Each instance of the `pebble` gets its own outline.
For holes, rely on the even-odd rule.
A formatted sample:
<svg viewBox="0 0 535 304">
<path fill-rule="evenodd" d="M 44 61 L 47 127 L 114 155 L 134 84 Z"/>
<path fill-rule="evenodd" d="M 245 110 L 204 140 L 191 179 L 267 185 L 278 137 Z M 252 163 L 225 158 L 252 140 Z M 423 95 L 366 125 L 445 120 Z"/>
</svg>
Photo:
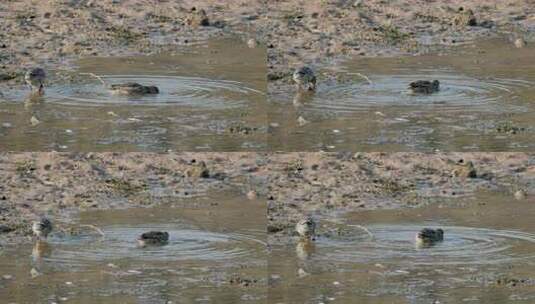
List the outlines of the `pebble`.
<svg viewBox="0 0 535 304">
<path fill-rule="evenodd" d="M 514 194 L 514 198 L 517 200 L 522 200 L 526 198 L 527 194 L 525 190 L 519 189 L 521 190 L 517 190 Z"/>
<path fill-rule="evenodd" d="M 297 120 L 297 122 L 299 126 L 303 126 L 309 123 L 309 121 L 308 121 L 301 116 L 299 116 Z"/>
<path fill-rule="evenodd" d="M 31 125 L 34 126 L 38 125 L 41 122 L 34 116 L 32 116 L 30 120 Z"/>
<path fill-rule="evenodd" d="M 247 46 L 250 48 L 255 48 L 257 45 L 256 40 L 252 38 L 247 41 Z"/>
<path fill-rule="evenodd" d="M 526 44 L 525 40 L 521 38 L 517 38 L 516 40 L 515 38 L 514 44 L 516 48 L 522 48 L 526 46 Z"/>
<path fill-rule="evenodd" d="M 108 115 L 115 117 L 119 117 L 119 115 L 118 115 L 112 111 L 107 112 Z"/>
<path fill-rule="evenodd" d="M 2 127 L 7 128 L 11 128 L 12 126 L 12 124 L 10 123 L 5 122 L 7 123 L 2 123 Z"/>
<path fill-rule="evenodd" d="M 310 274 L 301 268 L 299 268 L 298 271 L 298 276 L 301 278 L 309 275 Z"/>
<path fill-rule="evenodd" d="M 256 191 L 252 190 L 250 191 L 246 194 L 246 195 L 249 200 L 253 200 L 257 198 L 257 194 Z"/>
<path fill-rule="evenodd" d="M 2 278 L 5 280 L 10 280 L 14 277 L 13 276 L 8 274 L 9 275 L 2 275 Z"/>
<path fill-rule="evenodd" d="M 37 269 L 33 268 L 32 268 L 30 272 L 31 277 L 34 278 L 35 278 L 41 275 L 41 274 Z"/>
<path fill-rule="evenodd" d="M 65 132 L 68 134 L 72 134 L 73 132 L 74 131 L 70 129 L 66 129 Z"/>
</svg>

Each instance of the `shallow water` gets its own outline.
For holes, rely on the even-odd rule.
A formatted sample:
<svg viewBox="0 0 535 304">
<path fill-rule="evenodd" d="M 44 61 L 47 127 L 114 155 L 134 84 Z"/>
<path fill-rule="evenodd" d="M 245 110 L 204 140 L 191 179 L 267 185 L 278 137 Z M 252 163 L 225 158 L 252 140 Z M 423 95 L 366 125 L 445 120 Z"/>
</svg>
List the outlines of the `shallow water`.
<svg viewBox="0 0 535 304">
<path fill-rule="evenodd" d="M 535 72 L 531 63 L 535 58 L 533 48 L 515 49 L 510 43 L 500 40 L 493 40 L 474 45 L 460 47 L 452 54 L 439 54 L 423 56 L 388 58 L 370 58 L 354 60 L 333 64 L 330 72 L 324 70 L 318 71 L 319 85 L 315 95 L 295 96 L 295 88 L 288 87 L 270 92 L 269 100 L 276 105 L 270 110 L 269 121 L 280 126 L 273 129 L 268 141 L 275 150 L 306 150 L 411 151 L 528 151 L 534 148 L 535 131 L 531 125 L 535 110 Z M 440 80 L 440 91 L 430 95 L 411 94 L 407 88 L 409 83 L 419 79 Z M 504 125 L 525 128 L 515 134 L 498 132 L 497 128 Z M 297 117 L 303 117 L 309 123 L 300 126 Z"/>
<path fill-rule="evenodd" d="M 244 42 L 233 39 L 209 41 L 180 49 L 177 53 L 148 56 L 95 58 L 85 58 L 64 70 L 49 71 L 51 80 L 42 98 L 29 96 L 26 86 L 1 88 L 4 97 L 0 101 L 0 150 L 40 151 L 45 150 L 72 151 L 193 151 L 266 150 L 266 144 L 266 79 L 265 47 L 249 49 Z M 124 97 L 107 90 L 109 85 L 125 82 L 136 82 L 159 87 L 160 93 L 155 95 Z M 240 123 L 258 130 L 247 135 L 229 133 L 227 127 Z M 32 116 L 39 120 L 39 124 L 31 125 Z"/>
<path fill-rule="evenodd" d="M 535 208 L 534 200 L 516 201 L 509 196 L 497 193 L 478 193 L 472 201 L 457 204 L 453 201 L 436 202 L 427 207 L 405 210 L 383 210 L 360 212 L 348 215 L 342 222 L 333 224 L 328 218 L 320 221 L 320 236 L 314 244 L 305 246 L 301 243 L 290 245 L 277 245 L 273 247 L 268 266 L 271 279 L 269 291 L 270 302 L 299 303 L 420 303 L 532 303 L 535 298 L 535 225 L 531 218 Z M 415 244 L 414 236 L 423 227 L 444 228 L 444 241 L 428 247 L 420 247 Z M 333 227 L 343 227 L 341 235 L 324 235 Z M 500 283 L 503 278 L 516 279 L 522 283 Z"/>
<path fill-rule="evenodd" d="M 5 246 L 0 252 L 0 297 L 2 302 L 39 303 L 48 298 L 50 302 L 99 303 L 135 302 L 140 303 L 178 303 L 189 302 L 218 303 L 265 302 L 267 296 L 266 292 L 265 212 L 261 201 L 250 201 L 230 192 L 207 197 L 178 201 L 166 207 L 85 212 L 80 215 L 79 235 L 65 235 L 60 231 L 51 236 L 47 243 L 37 243 L 33 246 Z M 163 230 L 170 233 L 168 245 L 140 248 L 135 244 L 138 235 L 149 230 Z M 233 277 L 253 281 L 247 287 L 233 281 Z M 103 236 L 91 227 L 81 225 L 92 225 L 102 229 Z M 32 278 L 32 268 L 39 274 Z M 13 276 L 7 279 L 1 277 L 6 275 Z"/>
</svg>

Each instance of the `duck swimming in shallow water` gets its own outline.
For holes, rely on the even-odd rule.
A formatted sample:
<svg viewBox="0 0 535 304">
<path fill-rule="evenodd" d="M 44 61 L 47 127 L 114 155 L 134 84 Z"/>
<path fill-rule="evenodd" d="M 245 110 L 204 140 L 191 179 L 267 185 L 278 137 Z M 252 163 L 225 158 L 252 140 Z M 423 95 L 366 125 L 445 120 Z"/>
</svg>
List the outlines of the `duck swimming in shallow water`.
<svg viewBox="0 0 535 304">
<path fill-rule="evenodd" d="M 306 91 L 315 91 L 316 89 L 316 77 L 312 69 L 306 66 L 303 66 L 296 69 L 293 74 L 293 79 L 299 89 Z"/>
<path fill-rule="evenodd" d="M 438 80 L 429 81 L 425 80 L 420 80 L 412 82 L 409 84 L 409 88 L 413 93 L 420 94 L 431 94 L 439 91 L 440 84 Z"/>
<path fill-rule="evenodd" d="M 121 95 L 138 95 L 159 94 L 159 89 L 155 86 L 147 86 L 134 82 L 127 82 L 129 83 L 116 84 L 112 84 L 109 88 L 113 93 Z"/>
<path fill-rule="evenodd" d="M 25 79 L 26 83 L 30 86 L 31 90 L 40 94 L 44 94 L 44 82 L 46 78 L 46 74 L 44 70 L 41 68 L 33 68 L 29 70 L 28 70 L 25 75 Z"/>
<path fill-rule="evenodd" d="M 416 241 L 417 245 L 429 246 L 435 244 L 435 243 L 443 241 L 444 237 L 443 238 L 444 232 L 441 228 L 437 229 L 425 228 L 423 229 L 417 233 L 416 237 Z"/>
<path fill-rule="evenodd" d="M 43 217 L 38 220 L 39 221 L 34 221 L 32 224 L 32 230 L 35 236 L 37 236 L 39 239 L 44 238 L 46 239 L 48 235 L 53 230 L 53 226 L 51 222 L 48 218 L 44 217 Z"/>
<path fill-rule="evenodd" d="M 295 229 L 296 231 L 302 239 L 314 240 L 315 236 L 316 223 L 315 223 L 314 219 L 310 217 L 307 217 L 297 222 Z"/>
<path fill-rule="evenodd" d="M 140 246 L 143 247 L 150 245 L 163 245 L 167 244 L 169 239 L 169 236 L 168 232 L 154 231 L 149 231 L 151 232 L 147 232 L 140 235 L 137 241 Z"/>
</svg>

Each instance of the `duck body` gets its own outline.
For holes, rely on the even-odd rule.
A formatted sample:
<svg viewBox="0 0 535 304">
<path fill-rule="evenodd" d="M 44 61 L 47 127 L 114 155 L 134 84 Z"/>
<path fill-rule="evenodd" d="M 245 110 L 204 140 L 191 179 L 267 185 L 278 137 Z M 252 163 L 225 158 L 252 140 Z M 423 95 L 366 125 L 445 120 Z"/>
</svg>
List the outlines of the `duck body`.
<svg viewBox="0 0 535 304">
<path fill-rule="evenodd" d="M 169 239 L 169 235 L 168 232 L 154 231 L 150 231 L 140 235 L 138 239 L 138 244 L 142 247 L 144 247 L 150 245 L 163 245 L 167 244 Z"/>
<path fill-rule="evenodd" d="M 426 245 L 430 245 L 443 241 L 444 237 L 444 232 L 441 228 L 437 229 L 425 228 L 418 232 L 416 236 L 416 240 L 417 244 Z"/>
<path fill-rule="evenodd" d="M 315 91 L 316 89 L 316 77 L 312 69 L 306 66 L 304 66 L 297 68 L 294 72 L 292 78 L 297 85 L 299 89 L 301 89 L 305 91 Z"/>
<path fill-rule="evenodd" d="M 307 217 L 297 222 L 295 229 L 296 231 L 302 239 L 314 239 L 315 234 L 316 224 L 314 220 L 310 217 Z"/>
<path fill-rule="evenodd" d="M 409 88 L 413 93 L 420 94 L 431 94 L 439 91 L 440 87 L 440 82 L 437 80 L 430 81 L 426 80 L 419 80 L 417 81 L 412 82 L 409 84 Z"/>
<path fill-rule="evenodd" d="M 24 76 L 26 83 L 31 87 L 32 91 L 36 91 L 40 93 L 44 93 L 44 82 L 46 78 L 46 74 L 43 68 L 32 68 L 26 72 L 25 77 Z"/>
<path fill-rule="evenodd" d="M 155 86 L 147 86 L 134 82 L 127 82 L 129 83 L 115 84 L 110 85 L 110 89 L 113 93 L 121 95 L 138 95 L 159 94 L 159 89 Z"/>
<path fill-rule="evenodd" d="M 48 218 L 44 217 L 43 217 L 38 220 L 33 222 L 32 226 L 32 230 L 35 236 L 37 236 L 39 239 L 47 237 L 53 229 L 53 226 L 51 222 Z"/>
</svg>

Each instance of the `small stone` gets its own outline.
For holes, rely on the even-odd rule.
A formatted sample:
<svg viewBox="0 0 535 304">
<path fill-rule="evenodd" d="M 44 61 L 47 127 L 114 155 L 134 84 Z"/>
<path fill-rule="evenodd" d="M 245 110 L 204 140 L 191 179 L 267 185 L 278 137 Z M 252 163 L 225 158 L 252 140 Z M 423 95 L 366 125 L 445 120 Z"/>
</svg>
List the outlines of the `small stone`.
<svg viewBox="0 0 535 304">
<path fill-rule="evenodd" d="M 517 200 L 522 200 L 526 198 L 527 196 L 527 194 L 525 190 L 521 189 L 519 190 L 517 190 L 514 194 L 514 198 Z"/>
<path fill-rule="evenodd" d="M 112 111 L 108 111 L 110 112 L 107 112 L 107 114 L 114 117 L 118 117 L 120 115 L 118 115 Z"/>
<path fill-rule="evenodd" d="M 41 275 L 41 274 L 37 269 L 33 268 L 32 268 L 30 272 L 31 277 L 34 278 L 35 278 Z"/>
<path fill-rule="evenodd" d="M 299 268 L 298 271 L 298 273 L 297 273 L 300 278 L 305 277 L 309 275 L 310 274 L 301 268 Z"/>
<path fill-rule="evenodd" d="M 309 123 L 309 121 L 308 121 L 301 116 L 299 116 L 297 120 L 297 122 L 299 126 L 303 126 Z"/>
<path fill-rule="evenodd" d="M 516 48 L 522 48 L 526 46 L 526 44 L 525 40 L 521 38 L 517 38 L 516 40 L 515 38 L 514 44 Z"/>
<path fill-rule="evenodd" d="M 2 123 L 2 127 L 7 128 L 11 128 L 12 126 L 12 124 L 10 123 L 5 122 L 7 123 Z"/>
<path fill-rule="evenodd" d="M 38 125 L 40 122 L 41 121 L 34 116 L 32 116 L 30 120 L 31 125 L 34 126 Z"/>
<path fill-rule="evenodd" d="M 256 191 L 252 190 L 250 191 L 246 194 L 246 195 L 249 200 L 253 200 L 257 198 L 257 194 Z"/>
<path fill-rule="evenodd" d="M 252 38 L 247 41 L 247 46 L 250 48 L 255 48 L 257 45 L 257 43 L 255 39 Z"/>
<path fill-rule="evenodd" d="M 67 134 L 71 134 L 74 132 L 70 129 L 66 129 L 65 131 Z"/>
<path fill-rule="evenodd" d="M 5 280 L 10 280 L 14 277 L 13 276 L 8 274 L 6 275 L 2 275 L 2 278 Z"/>
</svg>

